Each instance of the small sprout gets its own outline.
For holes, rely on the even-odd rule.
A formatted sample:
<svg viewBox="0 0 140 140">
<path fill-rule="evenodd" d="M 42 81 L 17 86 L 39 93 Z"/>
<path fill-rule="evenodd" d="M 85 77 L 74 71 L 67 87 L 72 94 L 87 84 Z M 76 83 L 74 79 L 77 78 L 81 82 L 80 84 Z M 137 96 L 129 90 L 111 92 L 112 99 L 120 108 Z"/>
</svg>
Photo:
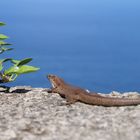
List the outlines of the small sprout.
<svg viewBox="0 0 140 140">
<path fill-rule="evenodd" d="M 32 58 L 27 58 L 20 60 L 15 60 L 11 58 L 7 58 L 5 59 L 1 59 L 0 62 L 0 83 L 4 83 L 11 82 L 15 80 L 16 80 L 17 77 L 22 74 L 34 72 L 38 70 L 39 70 L 39 68 L 28 65 L 27 65 L 31 60 L 32 62 Z M 8 48 L 7 45 L 12 45 L 4 41 L 9 37 L 3 34 L 0 34 L 0 54 L 4 53 L 4 52 L 12 50 L 12 48 Z M 7 69 L 4 69 L 4 66 L 3 66 L 5 62 L 11 62 L 12 66 Z M 0 26 L 2 26 L 6 24 L 2 22 L 1 23 L 0 21 Z"/>
</svg>

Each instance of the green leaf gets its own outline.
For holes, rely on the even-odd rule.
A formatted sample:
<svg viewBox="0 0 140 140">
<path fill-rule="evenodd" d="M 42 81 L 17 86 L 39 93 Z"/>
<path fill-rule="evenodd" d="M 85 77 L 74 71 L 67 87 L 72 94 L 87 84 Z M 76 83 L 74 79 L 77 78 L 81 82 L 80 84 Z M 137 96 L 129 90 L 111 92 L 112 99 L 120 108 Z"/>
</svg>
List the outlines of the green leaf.
<svg viewBox="0 0 140 140">
<path fill-rule="evenodd" d="M 27 73 L 34 72 L 38 70 L 39 70 L 39 68 L 27 65 L 22 65 L 24 66 L 20 66 L 19 69 L 18 73 L 20 74 Z"/>
<path fill-rule="evenodd" d="M 12 58 L 7 58 L 5 59 L 0 59 L 0 64 L 4 63 L 2 62 L 12 61 Z"/>
<path fill-rule="evenodd" d="M 30 62 L 31 60 L 32 62 L 32 58 L 28 58 L 21 60 L 17 65 L 17 66 L 21 66 L 26 64 Z"/>
<path fill-rule="evenodd" d="M 0 54 L 4 53 L 2 52 L 13 50 L 13 48 L 1 47 L 0 50 Z"/>
<path fill-rule="evenodd" d="M 2 41 L 0 41 L 0 46 L 4 45 L 6 42 Z"/>
<path fill-rule="evenodd" d="M 16 60 L 12 59 L 11 62 L 14 64 L 19 65 L 17 64 L 21 61 L 20 60 Z"/>
<path fill-rule="evenodd" d="M 8 43 L 7 42 L 1 41 L 0 41 L 0 47 L 2 46 L 13 45 Z"/>
<path fill-rule="evenodd" d="M 19 67 L 18 67 L 14 65 L 15 66 L 13 66 L 6 70 L 4 72 L 5 75 L 10 75 L 19 73 L 18 70 L 19 72 Z"/>
<path fill-rule="evenodd" d="M 0 59 L 0 72 L 3 68 L 3 63 L 9 61 L 13 60 L 11 58 L 7 58 L 5 59 Z"/>
<path fill-rule="evenodd" d="M 31 60 L 32 62 L 32 58 L 26 58 L 22 60 L 16 60 L 12 59 L 11 62 L 15 64 L 15 65 L 19 67 L 20 66 L 24 65 L 30 62 Z"/>
<path fill-rule="evenodd" d="M 0 65 L 0 72 L 3 68 L 3 66 L 1 62 Z"/>
<path fill-rule="evenodd" d="M 8 38 L 9 37 L 3 34 L 0 34 L 0 40 L 3 40 Z"/>
<path fill-rule="evenodd" d="M 38 70 L 39 70 L 39 68 L 27 65 L 23 65 L 19 67 L 15 65 L 9 68 L 10 69 L 5 70 L 4 74 L 6 75 L 17 74 L 18 75 L 26 73 L 34 72 Z"/>
<path fill-rule="evenodd" d="M 0 26 L 2 26 L 6 25 L 4 22 L 0 22 Z"/>
</svg>

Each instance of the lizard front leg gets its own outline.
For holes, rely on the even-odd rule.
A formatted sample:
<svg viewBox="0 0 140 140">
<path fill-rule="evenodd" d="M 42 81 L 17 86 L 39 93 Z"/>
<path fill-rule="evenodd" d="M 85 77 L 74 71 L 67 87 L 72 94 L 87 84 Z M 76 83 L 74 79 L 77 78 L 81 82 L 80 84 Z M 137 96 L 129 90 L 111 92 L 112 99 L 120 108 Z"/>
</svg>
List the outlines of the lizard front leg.
<svg viewBox="0 0 140 140">
<path fill-rule="evenodd" d="M 48 93 L 57 93 L 57 88 L 50 88 L 48 91 Z"/>
</svg>

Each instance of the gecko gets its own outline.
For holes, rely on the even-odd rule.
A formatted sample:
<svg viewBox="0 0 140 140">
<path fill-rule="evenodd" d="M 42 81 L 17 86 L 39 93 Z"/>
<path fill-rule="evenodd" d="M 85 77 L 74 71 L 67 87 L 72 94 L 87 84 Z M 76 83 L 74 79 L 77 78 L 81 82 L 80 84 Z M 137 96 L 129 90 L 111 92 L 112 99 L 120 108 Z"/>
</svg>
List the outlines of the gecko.
<svg viewBox="0 0 140 140">
<path fill-rule="evenodd" d="M 123 98 L 118 98 L 103 96 L 100 94 L 89 92 L 86 91 L 86 90 L 76 86 L 70 85 L 72 84 L 67 83 L 61 78 L 55 75 L 51 74 L 50 74 L 46 76 L 50 82 L 52 86 L 49 91 L 49 92 L 54 93 L 58 93 L 61 97 L 66 99 L 66 103 L 67 105 L 74 104 L 76 102 L 80 102 L 92 105 L 103 106 L 111 107 L 112 106 L 125 106 L 136 105 L 140 104 L 140 98 L 133 99 Z"/>
</svg>

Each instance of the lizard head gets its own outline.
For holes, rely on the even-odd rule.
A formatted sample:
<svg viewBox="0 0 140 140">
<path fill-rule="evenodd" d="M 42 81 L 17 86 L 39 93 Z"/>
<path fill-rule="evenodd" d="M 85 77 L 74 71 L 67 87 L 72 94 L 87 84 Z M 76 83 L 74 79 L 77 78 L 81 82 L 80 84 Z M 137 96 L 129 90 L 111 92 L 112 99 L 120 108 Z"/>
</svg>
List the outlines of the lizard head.
<svg viewBox="0 0 140 140">
<path fill-rule="evenodd" d="M 65 82 L 62 80 L 62 79 L 55 75 L 50 74 L 48 75 L 47 76 L 48 79 L 51 83 L 53 88 L 55 88 L 59 86 L 63 83 Z"/>
</svg>

